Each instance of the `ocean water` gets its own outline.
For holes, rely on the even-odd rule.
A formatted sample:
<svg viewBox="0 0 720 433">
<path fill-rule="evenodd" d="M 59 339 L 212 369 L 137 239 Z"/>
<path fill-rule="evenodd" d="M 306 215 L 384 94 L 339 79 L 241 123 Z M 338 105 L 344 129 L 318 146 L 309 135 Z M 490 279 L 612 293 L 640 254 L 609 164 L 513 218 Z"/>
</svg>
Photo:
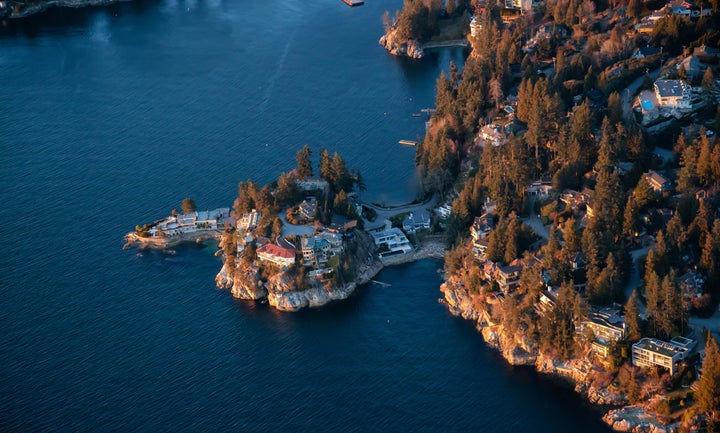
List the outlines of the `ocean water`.
<svg viewBox="0 0 720 433">
<path fill-rule="evenodd" d="M 339 0 L 323 2 L 149 0 L 78 10 L 53 10 L 27 20 L 0 22 L 0 190 L 4 199 L 0 212 L 5 253 L 0 261 L 0 431 L 425 431 L 552 432 L 607 431 L 598 416 L 569 390 L 528 370 L 508 367 L 467 322 L 451 317 L 437 301 L 440 262 L 426 261 L 385 270 L 377 278 L 391 287 L 366 286 L 351 300 L 298 314 L 279 313 L 263 304 L 239 301 L 215 287 L 213 279 L 221 264 L 212 246 L 184 246 L 173 256 L 122 250 L 122 236 L 136 225 L 162 217 L 189 195 L 204 209 L 230 205 L 241 179 L 265 183 L 294 166 L 294 154 L 303 144 L 340 152 L 351 166 L 361 169 L 367 184 L 365 199 L 388 203 L 406 202 L 416 196 L 412 149 L 396 143 L 422 135 L 424 119 L 410 116 L 433 104 L 435 77 L 453 60 L 462 65 L 464 53 L 457 49 L 441 50 L 418 62 L 391 57 L 378 44 L 382 11 L 399 9 L 401 1 L 371 1 L 352 10 Z"/>
</svg>

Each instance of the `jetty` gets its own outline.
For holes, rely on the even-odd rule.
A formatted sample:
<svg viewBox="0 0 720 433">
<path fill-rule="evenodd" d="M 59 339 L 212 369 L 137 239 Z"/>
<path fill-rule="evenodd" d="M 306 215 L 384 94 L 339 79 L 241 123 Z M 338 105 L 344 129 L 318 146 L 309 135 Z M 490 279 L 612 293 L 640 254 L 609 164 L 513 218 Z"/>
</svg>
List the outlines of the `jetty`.
<svg viewBox="0 0 720 433">
<path fill-rule="evenodd" d="M 410 146 L 417 146 L 418 142 L 417 141 L 409 140 L 399 140 L 399 144 Z"/>
<path fill-rule="evenodd" d="M 342 0 L 344 3 L 351 7 L 363 5 L 364 4 L 364 0 Z"/>
</svg>

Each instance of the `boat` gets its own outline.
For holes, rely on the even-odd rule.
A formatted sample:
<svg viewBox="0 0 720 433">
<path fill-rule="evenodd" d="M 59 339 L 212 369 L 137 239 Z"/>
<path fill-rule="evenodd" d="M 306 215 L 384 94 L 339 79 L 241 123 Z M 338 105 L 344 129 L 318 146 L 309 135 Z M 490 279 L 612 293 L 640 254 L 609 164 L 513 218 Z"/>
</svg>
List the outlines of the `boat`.
<svg viewBox="0 0 720 433">
<path fill-rule="evenodd" d="M 399 144 L 411 146 L 417 146 L 418 142 L 417 141 L 407 140 L 399 140 Z"/>
</svg>

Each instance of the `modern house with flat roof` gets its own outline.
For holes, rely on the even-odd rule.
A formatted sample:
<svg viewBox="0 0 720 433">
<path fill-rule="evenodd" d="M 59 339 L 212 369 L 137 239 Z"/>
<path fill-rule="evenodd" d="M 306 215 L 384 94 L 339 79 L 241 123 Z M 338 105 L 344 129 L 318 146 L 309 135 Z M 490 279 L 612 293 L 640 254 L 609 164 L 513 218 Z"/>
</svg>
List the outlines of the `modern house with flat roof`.
<svg viewBox="0 0 720 433">
<path fill-rule="evenodd" d="M 389 227 L 387 227 L 383 230 L 371 233 L 374 242 L 379 248 L 378 254 L 381 258 L 399 254 L 407 253 L 413 250 L 413 248 L 406 236 L 399 228 Z"/>
<path fill-rule="evenodd" d="M 632 346 L 632 361 L 634 366 L 645 367 L 660 366 L 669 370 L 671 375 L 677 370 L 677 364 L 685 359 L 696 344 L 696 341 L 682 337 L 675 337 L 669 342 L 651 338 L 643 338 Z"/>
<path fill-rule="evenodd" d="M 236 226 L 237 230 L 242 232 L 251 231 L 255 229 L 258 225 L 262 214 L 254 209 L 251 212 L 243 214 L 241 218 L 237 220 Z"/>
<path fill-rule="evenodd" d="M 682 80 L 657 80 L 654 84 L 654 89 L 658 103 L 661 107 L 680 108 L 692 108 L 691 97 L 691 88 Z"/>
<path fill-rule="evenodd" d="M 620 315 L 618 309 L 606 308 L 602 308 L 592 312 L 587 319 L 581 322 L 578 331 L 580 334 L 592 333 L 594 339 L 592 342 L 593 351 L 604 358 L 607 357 L 609 343 L 620 340 L 625 337 L 626 327 L 624 317 Z"/>
</svg>

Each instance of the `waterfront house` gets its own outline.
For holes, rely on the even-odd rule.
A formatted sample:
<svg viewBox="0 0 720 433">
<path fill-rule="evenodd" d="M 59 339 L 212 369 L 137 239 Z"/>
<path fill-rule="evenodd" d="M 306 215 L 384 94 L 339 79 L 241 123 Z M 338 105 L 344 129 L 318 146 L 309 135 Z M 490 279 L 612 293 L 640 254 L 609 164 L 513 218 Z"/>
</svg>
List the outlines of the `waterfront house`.
<svg viewBox="0 0 720 433">
<path fill-rule="evenodd" d="M 632 346 L 632 363 L 637 366 L 644 367 L 660 366 L 669 370 L 671 375 L 675 373 L 678 364 L 687 357 L 696 343 L 696 341 L 682 337 L 675 337 L 669 342 L 651 338 L 643 338 Z"/>
<path fill-rule="evenodd" d="M 304 264 L 317 267 L 328 261 L 328 253 L 331 249 L 331 246 L 327 239 L 319 236 L 314 236 L 312 237 L 304 237 L 301 241 L 301 248 Z"/>
<path fill-rule="evenodd" d="M 389 221 L 387 221 L 384 229 L 379 231 L 371 232 L 374 242 L 378 247 L 378 254 L 381 258 L 410 252 L 414 249 L 403 232 L 398 228 L 391 227 Z"/>
<path fill-rule="evenodd" d="M 520 274 L 523 268 L 522 262 L 519 260 L 515 260 L 506 266 L 499 263 L 488 260 L 483 266 L 484 279 L 489 283 L 495 282 L 504 293 L 513 292 L 519 285 Z"/>
<path fill-rule="evenodd" d="M 236 229 L 240 232 L 254 231 L 258 225 L 262 214 L 254 209 L 251 212 L 243 214 L 241 218 L 237 221 L 236 225 Z"/>
<path fill-rule="evenodd" d="M 624 317 L 620 315 L 617 309 L 610 308 L 594 309 L 587 319 L 581 322 L 578 328 L 578 332 L 584 335 L 589 333 L 593 335 L 592 346 L 593 351 L 601 357 L 606 358 L 608 354 L 608 345 L 613 342 L 623 339 L 626 333 L 627 327 L 624 320 Z"/>
<path fill-rule="evenodd" d="M 657 80 L 654 84 L 654 89 L 657 101 L 660 107 L 678 108 L 687 109 L 692 108 L 691 95 L 691 88 L 682 80 Z"/>
<path fill-rule="evenodd" d="M 301 217 L 306 220 L 311 221 L 315 219 L 317 208 L 317 204 L 315 199 L 309 199 L 307 200 L 303 200 L 298 207 L 298 210 Z"/>
<path fill-rule="evenodd" d="M 230 208 L 219 208 L 211 211 L 205 211 L 195 212 L 170 216 L 152 226 L 149 231 L 150 236 L 168 236 L 170 237 L 182 234 L 187 234 L 206 231 L 217 231 L 220 226 L 225 223 L 230 221 Z"/>
<path fill-rule="evenodd" d="M 672 184 L 670 180 L 661 174 L 653 170 L 649 170 L 645 175 L 649 185 L 654 192 L 659 193 L 672 189 Z"/>
<path fill-rule="evenodd" d="M 329 184 L 327 181 L 318 179 L 306 179 L 302 180 L 297 180 L 296 183 L 299 189 L 306 193 L 309 193 L 317 191 L 325 191 L 329 188 Z"/>
<path fill-rule="evenodd" d="M 488 239 L 474 239 L 472 242 L 472 250 L 474 255 L 477 259 L 482 261 L 486 259 L 486 253 L 489 243 Z"/>
<path fill-rule="evenodd" d="M 483 239 L 487 237 L 494 227 L 494 222 L 493 215 L 489 213 L 486 213 L 481 216 L 475 218 L 473 223 L 470 229 L 470 233 L 474 241 Z"/>
<path fill-rule="evenodd" d="M 422 209 L 415 212 L 411 212 L 404 220 L 402 226 L 406 233 L 414 233 L 419 230 L 428 229 L 430 228 L 430 215 L 426 210 Z"/>
<path fill-rule="evenodd" d="M 285 269 L 291 266 L 295 263 L 295 250 L 268 243 L 257 249 L 257 256 L 260 261 L 272 263 L 280 267 L 281 269 Z"/>
</svg>

